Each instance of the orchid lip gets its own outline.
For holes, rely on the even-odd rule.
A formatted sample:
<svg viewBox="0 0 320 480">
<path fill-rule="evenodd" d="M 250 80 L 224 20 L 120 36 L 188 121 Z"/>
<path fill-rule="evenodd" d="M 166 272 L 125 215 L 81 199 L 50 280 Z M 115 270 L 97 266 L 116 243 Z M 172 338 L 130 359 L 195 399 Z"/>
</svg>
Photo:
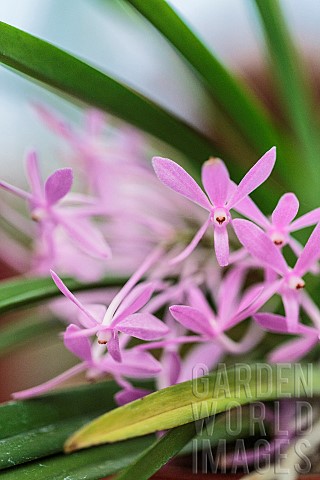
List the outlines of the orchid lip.
<svg viewBox="0 0 320 480">
<path fill-rule="evenodd" d="M 217 227 L 221 227 L 228 224 L 230 220 L 230 216 L 229 212 L 226 208 L 220 207 L 218 207 L 213 209 L 211 217 L 212 223 Z"/>
<path fill-rule="evenodd" d="M 300 277 L 296 275 L 290 275 L 287 281 L 289 288 L 295 290 L 299 290 L 304 288 L 305 287 L 305 283 L 303 279 Z"/>
</svg>

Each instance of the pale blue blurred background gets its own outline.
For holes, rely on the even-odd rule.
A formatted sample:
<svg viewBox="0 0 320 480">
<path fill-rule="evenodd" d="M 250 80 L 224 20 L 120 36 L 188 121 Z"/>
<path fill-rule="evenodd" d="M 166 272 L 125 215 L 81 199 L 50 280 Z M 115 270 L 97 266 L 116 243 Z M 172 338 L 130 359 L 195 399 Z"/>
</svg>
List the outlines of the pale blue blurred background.
<svg viewBox="0 0 320 480">
<path fill-rule="evenodd" d="M 199 84 L 170 46 L 145 22 L 136 15 L 130 14 L 121 1 L 115 0 L 13 0 L 0 2 L 0 16 L 1 20 L 28 31 L 88 60 L 102 69 L 129 83 L 165 106 L 207 131 L 214 128 L 214 119 L 207 111 L 208 99 Z M 46 102 L 76 119 L 80 116 L 78 110 L 52 94 L 0 66 L 0 105 L 1 177 L 11 180 L 19 174 L 23 154 L 26 148 L 33 146 L 38 148 L 42 154 L 42 160 L 55 165 L 55 146 L 53 138 L 39 123 L 28 103 L 34 99 Z M 264 59 L 263 44 L 256 20 L 251 0 L 171 0 L 172 3 L 201 35 L 209 47 L 228 65 L 241 74 L 248 67 L 259 66 Z M 319 27 L 320 3 L 313 0 L 282 0 L 292 31 L 305 55 L 319 62 L 318 56 L 320 39 Z"/>
</svg>

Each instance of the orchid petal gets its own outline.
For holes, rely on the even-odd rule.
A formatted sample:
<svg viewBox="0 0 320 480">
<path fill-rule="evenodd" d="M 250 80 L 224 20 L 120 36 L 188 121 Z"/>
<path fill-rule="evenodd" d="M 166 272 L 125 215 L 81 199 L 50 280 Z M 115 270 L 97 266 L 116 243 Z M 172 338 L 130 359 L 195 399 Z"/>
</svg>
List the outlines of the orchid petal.
<svg viewBox="0 0 320 480">
<path fill-rule="evenodd" d="M 202 171 L 202 182 L 205 189 L 212 203 L 217 207 L 223 207 L 227 199 L 228 195 L 230 180 L 229 173 L 223 161 L 217 158 L 212 158 L 203 164 Z"/>
<path fill-rule="evenodd" d="M 73 181 L 73 173 L 71 168 L 64 168 L 56 170 L 52 175 L 50 175 L 47 179 L 45 183 L 45 194 L 48 205 L 52 205 L 56 203 L 64 197 L 71 189 Z"/>
<path fill-rule="evenodd" d="M 225 350 L 218 342 L 214 342 L 210 341 L 210 342 L 198 345 L 193 346 L 191 350 L 187 354 L 182 363 L 181 370 L 179 377 L 179 383 L 196 378 L 196 374 L 198 376 L 208 373 L 211 369 L 215 367 L 220 360 L 224 354 Z M 203 365 L 203 369 L 198 367 Z"/>
<path fill-rule="evenodd" d="M 169 265 L 173 265 L 179 263 L 190 255 L 196 247 L 205 233 L 210 223 L 210 216 L 204 224 L 203 224 L 194 237 L 188 246 L 178 255 L 169 261 Z"/>
<path fill-rule="evenodd" d="M 299 321 L 299 301 L 297 291 L 287 291 L 282 295 L 282 299 L 285 311 L 285 315 L 288 323 L 289 332 L 293 333 L 296 329 Z"/>
<path fill-rule="evenodd" d="M 281 253 L 269 237 L 256 225 L 249 221 L 241 219 L 235 219 L 233 222 L 233 226 L 236 234 L 241 244 L 248 250 L 251 255 L 263 263 L 263 265 L 268 266 L 278 273 L 284 275 L 288 272 L 288 267 Z"/>
<path fill-rule="evenodd" d="M 133 388 L 127 388 L 120 391 L 115 394 L 114 398 L 117 404 L 117 405 L 121 406 L 126 404 L 143 397 L 153 392 L 150 390 L 139 388 L 131 387 Z"/>
<path fill-rule="evenodd" d="M 195 181 L 181 166 L 169 159 L 160 157 L 154 157 L 152 160 L 154 170 L 158 178 L 163 184 L 197 204 L 210 211 L 211 205 L 208 199 L 197 183 Z"/>
<path fill-rule="evenodd" d="M 165 323 L 161 321 L 153 315 L 148 313 L 135 313 L 127 317 L 119 322 L 116 327 L 118 330 L 128 335 L 144 340 L 155 340 L 160 339 L 167 334 L 169 330 Z"/>
<path fill-rule="evenodd" d="M 102 234 L 99 230 L 91 225 L 90 222 L 83 219 L 77 219 L 76 221 L 73 219 L 64 217 L 61 213 L 60 215 L 56 215 L 59 221 L 63 226 L 69 235 L 72 241 L 77 244 L 81 250 L 93 257 L 98 258 L 103 258 L 107 259 L 111 258 L 111 251 Z"/>
<path fill-rule="evenodd" d="M 317 344 L 318 340 L 317 336 L 305 336 L 307 337 L 300 338 L 287 342 L 276 349 L 269 355 L 268 360 L 272 363 L 297 362 L 303 357 Z"/>
<path fill-rule="evenodd" d="M 82 330 L 77 326 L 73 324 L 69 325 L 64 333 L 64 344 L 66 348 L 79 358 L 84 361 L 91 362 L 92 358 L 91 351 L 91 345 L 89 339 L 85 337 L 75 337 L 71 334 Z"/>
<path fill-rule="evenodd" d="M 138 350 L 137 351 L 137 347 L 132 349 L 126 350 L 123 351 L 122 359 L 121 363 L 116 362 L 113 358 L 109 357 L 101 361 L 103 366 L 112 373 L 114 369 L 118 375 L 123 375 L 134 378 L 149 378 L 157 374 L 161 371 L 161 365 L 150 353 Z"/>
<path fill-rule="evenodd" d="M 179 305 L 172 305 L 169 309 L 173 317 L 181 324 L 187 329 L 205 336 L 212 337 L 214 333 L 213 329 L 210 323 L 210 319 L 200 311 L 192 307 Z"/>
<path fill-rule="evenodd" d="M 119 341 L 119 337 L 117 333 L 117 332 L 112 331 L 111 334 L 112 334 L 110 339 L 107 343 L 107 345 L 108 351 L 110 355 L 115 361 L 120 363 L 122 361 L 122 357 L 120 349 Z"/>
<path fill-rule="evenodd" d="M 135 287 L 131 291 L 122 302 L 117 311 L 113 321 L 112 322 L 113 326 L 117 325 L 119 321 L 123 319 L 127 316 L 133 314 L 142 308 L 150 299 L 155 289 L 154 283 L 151 282 L 147 283 L 142 283 Z"/>
<path fill-rule="evenodd" d="M 9 192 L 23 199 L 28 201 L 32 201 L 33 200 L 33 196 L 28 192 L 27 192 L 4 181 L 0 181 L 0 187 Z"/>
<path fill-rule="evenodd" d="M 258 313 L 254 315 L 255 321 L 265 330 L 277 333 L 303 334 L 308 335 L 317 335 L 317 329 L 298 323 L 295 329 L 290 329 L 288 325 L 287 318 L 281 315 L 270 313 L 266 313 Z"/>
<path fill-rule="evenodd" d="M 227 228 L 225 227 L 220 227 L 214 228 L 214 247 L 217 260 L 220 266 L 224 267 L 229 264 L 229 242 Z"/>
<path fill-rule="evenodd" d="M 266 216 L 262 213 L 253 200 L 248 196 L 239 202 L 234 208 L 237 212 L 251 220 L 252 220 L 260 226 L 266 228 L 270 226 L 270 223 Z"/>
<path fill-rule="evenodd" d="M 314 264 L 320 257 L 320 222 L 314 229 L 307 242 L 302 252 L 295 265 L 293 270 L 297 275 L 302 276 L 310 270 Z"/>
<path fill-rule="evenodd" d="M 317 224 L 320 220 L 320 207 L 317 208 L 307 213 L 294 221 L 291 225 L 289 229 L 289 231 L 293 232 L 312 225 Z"/>
<path fill-rule="evenodd" d="M 285 193 L 280 199 L 272 214 L 272 222 L 275 226 L 280 227 L 287 227 L 297 215 L 299 207 L 299 202 L 296 196 L 292 193 Z"/>
<path fill-rule="evenodd" d="M 90 311 L 86 308 L 84 306 L 71 292 L 66 286 L 56 273 L 52 270 L 50 270 L 51 275 L 54 282 L 63 295 L 64 295 L 76 305 L 92 322 L 93 324 L 97 324 L 98 323 L 96 319 L 91 315 Z"/>
<path fill-rule="evenodd" d="M 234 208 L 238 204 L 246 197 L 266 180 L 270 175 L 274 166 L 276 159 L 276 149 L 277 148 L 273 147 L 263 155 L 260 159 L 247 173 L 243 178 L 238 186 L 236 191 L 228 202 L 229 209 Z"/>
<path fill-rule="evenodd" d="M 34 196 L 40 199 L 43 197 L 43 192 L 42 181 L 39 168 L 37 156 L 36 151 L 32 151 L 27 154 L 26 161 L 26 171 L 30 187 Z"/>
<path fill-rule="evenodd" d="M 175 384 L 179 381 L 178 380 L 181 368 L 181 362 L 179 354 L 175 351 L 171 351 L 167 348 L 161 358 L 162 371 L 160 373 L 157 380 L 157 385 L 158 389 L 162 389 Z"/>
<path fill-rule="evenodd" d="M 81 311 L 79 312 L 78 319 L 81 324 L 86 328 L 90 328 L 102 323 L 106 310 L 106 306 L 101 304 L 87 304 L 83 306 L 86 310 L 91 316 L 96 321 L 93 323 L 90 317 L 89 319 L 87 315 Z"/>
<path fill-rule="evenodd" d="M 192 285 L 193 286 L 189 287 L 187 291 L 188 299 L 190 306 L 202 312 L 205 316 L 210 317 L 212 316 L 214 318 L 215 316 L 204 294 L 198 286 Z"/>
<path fill-rule="evenodd" d="M 222 281 L 220 287 L 218 295 L 218 314 L 219 320 L 223 322 L 233 313 L 236 308 L 241 286 L 243 282 L 245 271 L 239 268 L 234 268 L 228 272 Z"/>
</svg>

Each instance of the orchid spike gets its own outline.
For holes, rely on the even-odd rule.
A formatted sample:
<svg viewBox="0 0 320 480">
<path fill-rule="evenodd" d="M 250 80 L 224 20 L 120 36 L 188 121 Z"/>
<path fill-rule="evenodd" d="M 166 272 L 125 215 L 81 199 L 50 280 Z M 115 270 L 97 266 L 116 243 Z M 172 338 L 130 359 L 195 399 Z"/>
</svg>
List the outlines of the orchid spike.
<svg viewBox="0 0 320 480">
<path fill-rule="evenodd" d="M 269 268 L 282 277 L 279 292 L 282 298 L 290 331 L 294 331 L 299 320 L 299 307 L 301 300 L 301 296 L 298 292 L 305 287 L 305 282 L 302 277 L 311 269 L 314 264 L 320 257 L 320 222 L 314 229 L 299 257 L 293 269 L 289 267 L 280 251 L 266 233 L 259 227 L 249 221 L 240 219 L 236 219 L 233 223 L 236 234 L 241 243 L 249 252 L 254 257 L 266 268 Z"/>
<path fill-rule="evenodd" d="M 189 174 L 181 167 L 171 160 L 159 157 L 153 157 L 153 165 L 156 175 L 163 184 L 200 206 L 209 212 L 209 217 L 197 233 L 192 242 L 173 262 L 180 261 L 187 257 L 200 241 L 209 226 L 212 225 L 214 230 L 214 243 L 217 260 L 220 266 L 226 266 L 229 262 L 229 244 L 227 226 L 232 220 L 230 210 L 235 209 L 248 198 L 248 195 L 264 182 L 270 175 L 275 163 L 276 155 L 276 150 L 274 146 L 252 167 L 236 187 L 230 179 L 228 171 L 222 160 L 218 159 L 211 159 L 204 163 L 202 170 L 202 181 L 206 194 Z"/>
<path fill-rule="evenodd" d="M 58 226 L 61 226 L 75 244 L 86 253 L 94 257 L 107 259 L 111 257 L 111 252 L 100 230 L 96 229 L 87 218 L 78 218 L 81 211 L 81 207 L 76 209 L 68 209 L 60 204 L 71 190 L 73 179 L 72 168 L 65 168 L 59 169 L 49 176 L 43 185 L 41 178 L 36 152 L 32 151 L 27 155 L 26 162 L 26 172 L 31 192 L 26 192 L 5 182 L 1 181 L 0 186 L 23 199 L 27 200 L 31 214 L 31 218 L 39 224 L 40 229 L 39 236 L 47 242 L 52 242 L 53 229 Z M 49 253 L 53 254 L 53 248 L 49 248 Z"/>
<path fill-rule="evenodd" d="M 103 320 L 107 309 L 101 305 L 85 306 L 74 296 L 55 272 L 51 271 L 52 278 L 59 290 L 72 302 L 77 306 L 80 312 L 78 319 L 83 328 L 74 333 L 75 336 L 88 336 L 97 334 L 99 343 L 106 344 L 111 357 L 118 362 L 122 361 L 121 353 L 119 343 L 119 332 L 144 340 L 156 340 L 161 338 L 167 334 L 169 330 L 165 324 L 153 315 L 148 313 L 137 313 L 150 299 L 154 291 L 154 287 L 152 283 L 142 283 L 131 290 L 131 291 L 119 306 L 108 324 L 103 324 Z"/>
</svg>

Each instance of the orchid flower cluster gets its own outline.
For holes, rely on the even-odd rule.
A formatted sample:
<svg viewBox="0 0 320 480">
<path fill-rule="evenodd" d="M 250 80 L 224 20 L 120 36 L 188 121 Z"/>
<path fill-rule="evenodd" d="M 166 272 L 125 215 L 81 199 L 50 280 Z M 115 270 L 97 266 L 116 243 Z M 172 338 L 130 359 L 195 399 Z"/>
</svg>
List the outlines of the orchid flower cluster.
<svg viewBox="0 0 320 480">
<path fill-rule="evenodd" d="M 150 149 L 136 132 L 124 129 L 115 133 L 106 128 L 104 117 L 97 111 L 88 111 L 84 128 L 76 130 L 42 106 L 36 106 L 40 118 L 65 145 L 64 158 L 76 168 L 80 193 L 71 192 L 74 172 L 69 166 L 55 171 L 42 183 L 37 155 L 34 151 L 27 153 L 26 170 L 30 190 L 26 191 L 1 180 L 0 187 L 26 201 L 35 229 L 11 206 L 4 219 L 24 235 L 33 237 L 33 252 L 25 251 L 18 241 L 4 237 L 2 252 L 5 260 L 28 276 L 51 273 L 54 282 L 65 298 L 50 305 L 63 315 L 67 325 L 63 337 L 65 346 L 81 361 L 76 366 L 40 386 L 14 394 L 14 398 L 26 398 L 43 393 L 80 372 L 84 372 L 90 381 L 110 376 L 121 386 L 115 400 L 121 405 L 143 396 L 150 391 L 134 385 L 134 379 L 154 379 L 159 389 L 189 379 L 204 372 L 197 365 L 205 365 L 208 371 L 229 355 L 244 355 L 254 350 L 268 331 L 294 336 L 269 351 L 269 362 L 297 361 L 308 353 L 320 340 L 320 311 L 305 287 L 307 274 L 317 275 L 320 255 L 320 207 L 296 219 L 300 203 L 294 193 L 286 193 L 279 200 L 270 218 L 263 214 L 249 195 L 271 176 L 276 160 L 276 147 L 272 148 L 262 156 L 237 185 L 230 179 L 228 169 L 222 160 L 214 158 L 204 162 L 202 169 L 202 188 L 180 165 L 166 158 L 154 157 L 151 165 L 148 161 Z M 60 277 L 66 274 L 87 281 L 96 281 L 108 275 L 127 275 L 129 279 L 122 288 L 74 295 Z M 309 226 L 315 226 L 305 245 L 301 245 L 292 234 Z M 296 257 L 294 267 L 289 266 L 283 254 L 288 247 Z M 278 296 L 283 304 L 282 315 L 279 312 Z"/>
</svg>

